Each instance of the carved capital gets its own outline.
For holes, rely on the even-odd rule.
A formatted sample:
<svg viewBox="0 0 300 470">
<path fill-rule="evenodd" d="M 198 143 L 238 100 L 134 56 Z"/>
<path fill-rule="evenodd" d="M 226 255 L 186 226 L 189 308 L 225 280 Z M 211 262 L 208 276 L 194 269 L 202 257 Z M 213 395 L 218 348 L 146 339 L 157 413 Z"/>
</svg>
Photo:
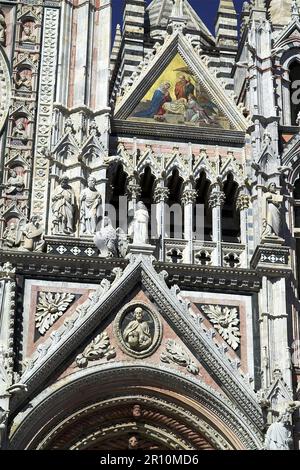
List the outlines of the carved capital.
<svg viewBox="0 0 300 470">
<path fill-rule="evenodd" d="M 165 202 L 168 200 L 170 191 L 169 190 L 168 188 L 164 187 L 159 187 L 155 189 L 154 194 L 154 201 L 156 204 L 161 202 Z"/>
<path fill-rule="evenodd" d="M 240 194 L 237 199 L 236 204 L 237 209 L 241 211 L 248 209 L 250 205 L 250 196 L 246 194 Z"/>
<path fill-rule="evenodd" d="M 209 197 L 209 204 L 212 209 L 218 207 L 222 207 L 225 201 L 226 197 L 225 198 L 225 193 L 221 191 L 215 191 L 214 193 L 213 191 Z"/>
<path fill-rule="evenodd" d="M 190 204 L 194 204 L 196 201 L 197 195 L 197 191 L 192 189 L 187 189 L 183 192 L 182 197 L 182 203 L 185 205 Z"/>
<path fill-rule="evenodd" d="M 140 185 L 132 183 L 129 183 L 127 187 L 127 192 L 128 196 L 132 199 L 139 199 L 141 195 L 141 189 Z"/>
</svg>

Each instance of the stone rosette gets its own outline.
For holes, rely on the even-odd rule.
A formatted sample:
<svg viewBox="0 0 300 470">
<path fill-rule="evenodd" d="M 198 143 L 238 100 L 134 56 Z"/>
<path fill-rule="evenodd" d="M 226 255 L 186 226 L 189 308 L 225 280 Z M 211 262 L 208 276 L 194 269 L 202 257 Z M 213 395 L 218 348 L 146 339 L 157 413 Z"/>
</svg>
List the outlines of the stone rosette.
<svg viewBox="0 0 300 470">
<path fill-rule="evenodd" d="M 161 343 L 162 339 L 162 325 L 158 314 L 144 302 L 131 302 L 123 307 L 118 313 L 115 319 L 114 326 L 114 333 L 118 340 L 121 348 L 127 355 L 136 358 L 145 358 L 153 354 L 157 349 Z M 147 323 L 149 336 L 149 345 L 142 349 L 130 347 L 126 337 L 126 331 L 128 331 L 128 325 L 132 324 L 132 331 L 134 332 L 135 323 L 137 326 L 137 331 L 139 327 L 135 318 L 134 314 L 137 309 L 142 309 L 143 315 L 142 324 Z"/>
</svg>

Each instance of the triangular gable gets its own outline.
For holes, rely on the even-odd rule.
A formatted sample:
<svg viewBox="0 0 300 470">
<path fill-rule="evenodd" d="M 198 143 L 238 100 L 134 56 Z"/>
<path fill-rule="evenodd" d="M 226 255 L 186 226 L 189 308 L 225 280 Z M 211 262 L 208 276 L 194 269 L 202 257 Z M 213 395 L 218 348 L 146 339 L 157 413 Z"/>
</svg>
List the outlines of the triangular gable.
<svg viewBox="0 0 300 470">
<path fill-rule="evenodd" d="M 277 47 L 283 46 L 292 41 L 295 41 L 300 42 L 300 24 L 299 20 L 294 20 L 294 21 L 290 23 L 282 30 L 280 34 L 276 39 L 275 43 L 274 44 L 274 48 L 279 48 Z"/>
<path fill-rule="evenodd" d="M 114 119 L 128 119 L 138 122 L 145 121 L 145 117 L 141 116 L 150 102 L 150 98 L 155 101 L 154 92 L 167 81 L 171 86 L 168 91 L 171 96 L 173 103 L 167 103 L 164 107 L 165 113 L 162 117 L 162 123 L 172 123 L 176 125 L 187 125 L 194 128 L 199 127 L 227 129 L 246 131 L 248 122 L 225 89 L 222 82 L 217 79 L 208 68 L 203 59 L 196 52 L 183 34 L 177 31 L 166 40 L 164 44 L 157 52 L 151 61 L 147 63 L 116 105 Z M 175 93 L 176 79 L 180 74 L 192 83 L 190 87 L 192 99 L 196 98 L 195 103 L 191 102 L 185 106 L 180 107 L 180 102 Z M 160 124 L 160 113 L 156 114 L 156 119 L 153 114 L 149 113 L 148 122 Z"/>
<path fill-rule="evenodd" d="M 239 371 L 234 368 L 229 360 L 211 338 L 188 313 L 185 307 L 173 291 L 168 288 L 162 275 L 157 274 L 149 256 L 139 255 L 136 259 L 131 261 L 122 274 L 118 268 L 116 278 L 112 285 L 108 280 L 102 280 L 100 288 L 58 329 L 54 331 L 49 339 L 41 345 L 29 360 L 20 381 L 21 384 L 26 385 L 29 395 L 41 384 L 41 380 L 47 380 L 60 365 L 84 343 L 89 335 L 105 321 L 113 310 L 122 307 L 122 300 L 139 282 L 155 304 L 160 314 L 167 321 L 191 352 L 211 374 L 224 391 L 251 420 L 261 426 L 261 411 L 254 395 Z"/>
</svg>

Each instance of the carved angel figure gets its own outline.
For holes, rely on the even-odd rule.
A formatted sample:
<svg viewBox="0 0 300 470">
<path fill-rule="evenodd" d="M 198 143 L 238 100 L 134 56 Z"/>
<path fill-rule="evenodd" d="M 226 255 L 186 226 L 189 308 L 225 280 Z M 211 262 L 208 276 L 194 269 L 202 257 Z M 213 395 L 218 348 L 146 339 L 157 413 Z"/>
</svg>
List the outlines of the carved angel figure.
<svg viewBox="0 0 300 470">
<path fill-rule="evenodd" d="M 100 256 L 105 258 L 116 257 L 125 257 L 127 253 L 128 246 L 127 237 L 123 230 L 119 228 L 115 230 L 112 225 L 111 221 L 108 217 L 104 217 L 104 226 L 101 230 L 97 232 L 94 238 L 94 242 L 100 252 Z"/>
</svg>

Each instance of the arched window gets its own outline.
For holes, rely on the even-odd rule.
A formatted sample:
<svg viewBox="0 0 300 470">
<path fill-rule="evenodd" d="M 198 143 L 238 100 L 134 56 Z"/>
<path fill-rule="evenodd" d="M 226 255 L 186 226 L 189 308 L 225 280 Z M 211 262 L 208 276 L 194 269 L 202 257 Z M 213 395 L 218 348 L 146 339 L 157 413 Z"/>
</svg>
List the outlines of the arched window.
<svg viewBox="0 0 300 470">
<path fill-rule="evenodd" d="M 151 226 L 155 218 L 152 219 L 153 191 L 154 193 L 155 178 L 152 173 L 150 167 L 147 166 L 144 172 L 141 177 L 140 183 L 142 192 L 141 193 L 141 201 L 144 203 L 148 210 L 149 216 L 149 223 L 148 230 L 150 238 L 154 237 L 156 232 L 156 228 Z"/>
<path fill-rule="evenodd" d="M 298 61 L 294 61 L 290 66 L 290 98 L 291 104 L 290 102 L 291 114 L 291 125 L 295 126 L 299 124 L 297 124 L 297 118 L 300 111 L 300 64 Z"/>
<path fill-rule="evenodd" d="M 116 221 L 112 220 L 113 225 L 115 224 L 116 228 L 120 226 L 123 226 L 122 228 L 126 228 L 122 225 L 120 218 L 122 210 L 120 206 L 120 197 L 124 197 L 126 194 L 126 189 L 127 173 L 125 173 L 122 164 L 116 165 L 111 165 L 108 171 L 108 180 L 106 200 L 109 205 L 107 206 L 105 215 L 109 216 L 112 219 L 114 219 L 114 214 L 112 214 L 113 211 L 109 210 L 109 207 L 113 207 L 115 209 L 115 220 Z M 126 213 L 126 218 L 128 214 Z M 126 208 L 126 212 L 127 212 L 127 207 Z"/>
<path fill-rule="evenodd" d="M 194 225 L 193 229 L 194 233 L 198 233 L 199 229 L 196 225 L 196 223 L 200 223 L 196 219 L 196 210 L 197 205 L 204 205 L 204 221 L 199 221 L 204 223 L 204 240 L 211 241 L 212 239 L 212 214 L 211 209 L 209 206 L 208 195 L 211 182 L 207 178 L 205 172 L 203 171 L 198 179 L 197 179 L 195 188 L 197 192 L 196 204 L 194 208 Z"/>
<path fill-rule="evenodd" d="M 225 201 L 222 211 L 222 241 L 227 242 L 236 243 L 240 243 L 240 216 L 239 212 L 236 208 L 236 197 L 238 189 L 237 183 L 233 181 L 233 176 L 229 174 L 226 181 L 224 185 Z"/>
<path fill-rule="evenodd" d="M 183 211 L 181 205 L 181 199 L 183 187 L 183 179 L 179 175 L 178 169 L 174 169 L 172 175 L 168 178 L 167 185 L 169 191 L 169 209 L 170 207 L 169 220 L 166 216 L 166 222 L 168 226 L 166 228 L 170 238 L 182 238 L 183 236 L 184 226 L 183 228 L 184 222 Z"/>
<path fill-rule="evenodd" d="M 300 178 L 295 182 L 294 189 L 294 194 L 293 192 L 294 200 L 294 226 L 296 229 L 300 229 Z"/>
</svg>

